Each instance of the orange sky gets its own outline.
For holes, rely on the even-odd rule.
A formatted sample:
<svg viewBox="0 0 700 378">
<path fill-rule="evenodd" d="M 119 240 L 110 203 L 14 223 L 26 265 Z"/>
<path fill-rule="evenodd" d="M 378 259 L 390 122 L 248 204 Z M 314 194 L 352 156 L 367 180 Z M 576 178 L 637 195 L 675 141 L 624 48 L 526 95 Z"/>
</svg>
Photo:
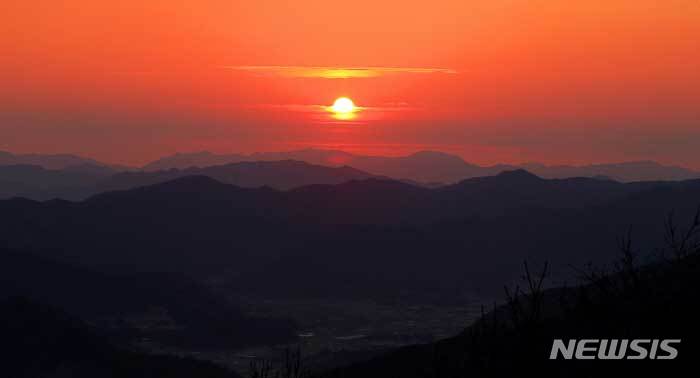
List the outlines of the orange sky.
<svg viewBox="0 0 700 378">
<path fill-rule="evenodd" d="M 700 5 L 697 0 L 579 0 L 365 1 L 314 1 L 124 0 L 109 3 L 91 0 L 40 0 L 2 4 L 0 29 L 0 150 L 19 152 L 73 152 L 112 162 L 138 164 L 175 151 L 247 152 L 312 147 L 342 148 L 353 152 L 395 155 L 428 148 L 457 153 L 476 163 L 539 161 L 550 163 L 580 163 L 648 159 L 700 168 Z M 352 122 L 337 122 L 323 108 L 344 94 L 363 108 Z"/>
</svg>

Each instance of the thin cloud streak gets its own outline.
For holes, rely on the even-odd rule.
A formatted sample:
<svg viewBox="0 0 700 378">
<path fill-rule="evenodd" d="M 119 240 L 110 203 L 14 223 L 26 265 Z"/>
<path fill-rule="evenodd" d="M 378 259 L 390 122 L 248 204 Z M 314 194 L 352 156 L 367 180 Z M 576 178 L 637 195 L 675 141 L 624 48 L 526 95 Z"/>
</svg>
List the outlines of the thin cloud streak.
<svg viewBox="0 0 700 378">
<path fill-rule="evenodd" d="M 384 119 L 390 114 L 394 114 L 405 111 L 414 111 L 421 108 L 406 105 L 396 106 L 356 106 L 352 112 L 344 113 L 334 112 L 331 105 L 309 104 L 248 104 L 246 105 L 238 105 L 237 107 L 256 110 L 292 112 L 300 114 L 305 114 L 309 117 L 308 121 L 315 123 L 332 124 L 365 124 L 370 121 L 374 121 Z"/>
<path fill-rule="evenodd" d="M 290 78 L 311 78 L 334 79 L 365 78 L 372 78 L 389 75 L 406 74 L 458 74 L 457 70 L 445 68 L 405 67 L 341 67 L 319 66 L 226 66 L 225 68 L 229 69 Z"/>
<path fill-rule="evenodd" d="M 278 110 L 291 111 L 305 113 L 312 113 L 331 112 L 332 105 L 310 104 L 264 104 L 224 105 L 226 104 L 216 105 L 216 107 L 227 107 L 231 106 L 250 109 L 271 110 Z M 355 112 L 358 113 L 363 111 L 384 112 L 395 112 L 408 111 L 422 109 L 421 107 L 406 105 L 394 106 L 359 106 L 355 105 Z"/>
</svg>

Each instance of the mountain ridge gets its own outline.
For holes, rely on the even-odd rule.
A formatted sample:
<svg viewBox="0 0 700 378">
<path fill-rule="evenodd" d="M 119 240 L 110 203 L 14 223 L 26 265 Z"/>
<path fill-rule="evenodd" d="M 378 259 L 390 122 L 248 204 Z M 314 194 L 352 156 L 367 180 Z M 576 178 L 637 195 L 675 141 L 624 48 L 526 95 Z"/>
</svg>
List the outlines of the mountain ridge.
<svg viewBox="0 0 700 378">
<path fill-rule="evenodd" d="M 420 151 L 404 156 L 393 157 L 358 155 L 339 150 L 306 149 L 286 152 L 259 152 L 248 155 L 236 154 L 219 154 L 203 151 L 190 154 L 184 153 L 173 155 L 180 162 L 181 166 L 169 166 L 173 159 L 165 157 L 145 165 L 142 169 L 147 170 L 170 168 L 186 168 L 186 166 L 204 166 L 223 161 L 233 162 L 257 160 L 284 160 L 288 159 L 304 161 L 317 165 L 334 166 L 348 165 L 373 174 L 427 183 L 440 182 L 444 184 L 453 183 L 466 178 L 493 175 L 503 171 L 523 168 L 545 178 L 583 177 L 606 176 L 612 179 L 625 182 L 657 180 L 680 180 L 700 177 L 700 172 L 673 165 L 668 166 L 649 160 L 575 166 L 569 165 L 547 165 L 539 163 L 511 164 L 498 164 L 490 166 L 481 166 L 464 161 L 461 157 L 443 152 L 431 151 Z"/>
<path fill-rule="evenodd" d="M 0 198 L 23 197 L 40 200 L 59 198 L 71 200 L 81 200 L 101 192 L 122 190 L 151 185 L 176 179 L 181 177 L 202 175 L 211 177 L 223 182 L 243 187 L 261 187 L 266 186 L 281 190 L 287 190 L 311 184 L 336 184 L 348 181 L 369 178 L 375 176 L 348 166 L 334 167 L 319 166 L 299 161 L 287 160 L 283 161 L 265 161 L 241 162 L 201 168 L 173 169 L 153 172 L 139 171 L 128 171 L 105 175 L 88 172 L 76 172 L 69 170 L 52 170 L 34 165 L 14 165 L 0 166 Z"/>
<path fill-rule="evenodd" d="M 0 201 L 0 243 L 42 250 L 57 248 L 68 255 L 57 254 L 52 257 L 97 267 L 152 270 L 156 267 L 201 276 L 238 272 L 228 278 L 238 290 L 281 292 L 298 290 L 295 295 L 324 295 L 335 290 L 337 295 L 380 294 L 429 282 L 440 287 L 454 285 L 456 280 L 486 287 L 496 279 L 506 282 L 523 258 L 548 259 L 562 265 L 604 260 L 618 235 L 631 227 L 651 246 L 657 242 L 649 230 L 673 208 L 681 215 L 693 210 L 700 195 L 700 180 L 628 184 L 592 179 L 541 180 L 523 172 L 472 180 L 453 187 L 430 189 L 378 178 L 333 185 L 314 185 L 287 192 L 266 188 L 242 188 L 218 182 L 206 176 L 185 177 L 169 182 L 123 191 L 103 193 L 82 202 L 10 200 Z M 534 184 L 520 191 L 511 179 L 524 177 Z M 399 260 L 406 268 L 399 271 L 391 270 Z M 320 280 L 328 280 L 323 287 L 313 286 Z M 565 243 L 572 239 L 581 241 L 574 246 Z M 342 288 L 354 288 L 346 293 Z"/>
</svg>

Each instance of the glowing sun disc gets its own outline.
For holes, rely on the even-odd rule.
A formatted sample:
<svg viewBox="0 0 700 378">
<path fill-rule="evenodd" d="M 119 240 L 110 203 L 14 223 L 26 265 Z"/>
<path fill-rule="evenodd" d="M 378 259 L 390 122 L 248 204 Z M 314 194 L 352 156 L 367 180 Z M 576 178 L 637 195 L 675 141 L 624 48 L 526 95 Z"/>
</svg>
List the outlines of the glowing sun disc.
<svg viewBox="0 0 700 378">
<path fill-rule="evenodd" d="M 354 102 L 349 98 L 345 97 L 337 98 L 331 107 L 332 111 L 339 114 L 344 114 L 353 113 L 356 109 Z"/>
</svg>

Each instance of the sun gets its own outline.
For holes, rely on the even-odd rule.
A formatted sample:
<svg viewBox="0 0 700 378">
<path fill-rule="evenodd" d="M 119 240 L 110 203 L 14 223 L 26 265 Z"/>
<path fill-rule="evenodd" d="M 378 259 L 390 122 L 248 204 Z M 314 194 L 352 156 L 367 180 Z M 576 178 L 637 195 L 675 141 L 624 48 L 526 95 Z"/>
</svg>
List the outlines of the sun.
<svg viewBox="0 0 700 378">
<path fill-rule="evenodd" d="M 332 111 L 337 114 L 349 114 L 353 113 L 356 109 L 354 102 L 350 98 L 346 97 L 341 97 L 336 99 L 331 107 Z"/>
<path fill-rule="evenodd" d="M 360 108 L 356 106 L 351 98 L 345 97 L 338 97 L 331 106 L 327 107 L 327 110 L 332 113 L 332 117 L 338 120 L 347 121 L 355 119 L 356 113 L 360 111 Z"/>
</svg>

